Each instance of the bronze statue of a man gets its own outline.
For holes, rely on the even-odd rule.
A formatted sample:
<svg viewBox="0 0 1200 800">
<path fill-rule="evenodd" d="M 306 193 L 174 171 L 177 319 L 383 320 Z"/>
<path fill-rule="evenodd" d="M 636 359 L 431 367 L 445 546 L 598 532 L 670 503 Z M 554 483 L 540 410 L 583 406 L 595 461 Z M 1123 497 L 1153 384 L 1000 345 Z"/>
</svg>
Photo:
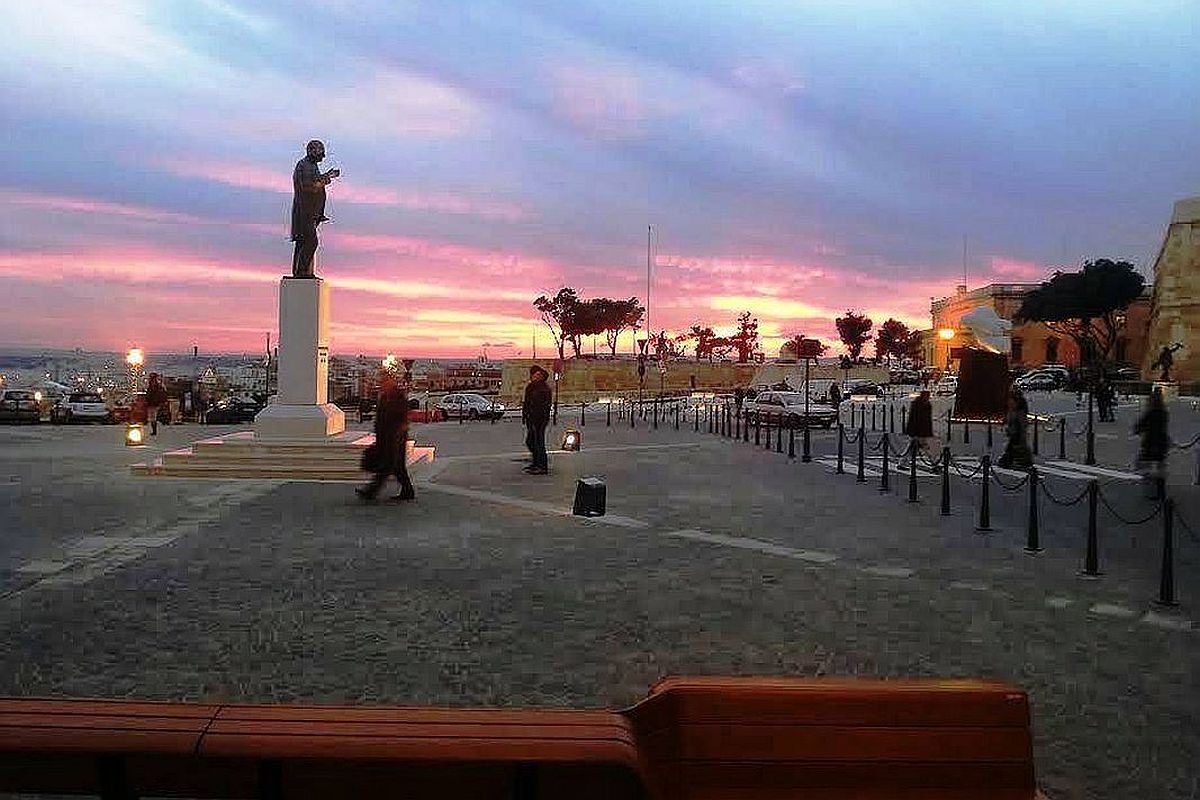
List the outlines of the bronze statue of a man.
<svg viewBox="0 0 1200 800">
<path fill-rule="evenodd" d="M 293 177 L 294 194 L 291 221 L 291 238 L 295 243 L 292 277 L 314 277 L 313 261 L 319 242 L 316 226 L 329 219 L 324 214 L 326 199 L 326 186 L 341 174 L 339 169 L 331 169 L 324 173 L 319 173 L 318 164 L 325 158 L 325 146 L 320 140 L 312 140 L 307 144 L 305 157 L 296 164 Z"/>
</svg>

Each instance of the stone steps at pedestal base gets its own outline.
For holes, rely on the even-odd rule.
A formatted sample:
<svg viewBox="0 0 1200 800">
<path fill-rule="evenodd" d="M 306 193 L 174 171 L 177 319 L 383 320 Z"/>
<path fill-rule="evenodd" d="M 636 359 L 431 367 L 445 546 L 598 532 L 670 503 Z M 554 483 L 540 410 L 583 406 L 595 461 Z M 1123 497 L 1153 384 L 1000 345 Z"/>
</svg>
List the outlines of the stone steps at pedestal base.
<svg viewBox="0 0 1200 800">
<path fill-rule="evenodd" d="M 151 462 L 131 466 L 132 473 L 138 477 L 339 481 L 361 481 L 367 476 L 359 468 L 363 451 L 373 440 L 373 436 L 359 433 L 310 442 L 255 440 L 253 434 L 240 433 L 200 441 L 189 447 L 167 452 Z M 416 445 L 411 439 L 407 444 L 407 459 L 410 469 L 424 463 L 433 463 L 435 447 Z"/>
</svg>

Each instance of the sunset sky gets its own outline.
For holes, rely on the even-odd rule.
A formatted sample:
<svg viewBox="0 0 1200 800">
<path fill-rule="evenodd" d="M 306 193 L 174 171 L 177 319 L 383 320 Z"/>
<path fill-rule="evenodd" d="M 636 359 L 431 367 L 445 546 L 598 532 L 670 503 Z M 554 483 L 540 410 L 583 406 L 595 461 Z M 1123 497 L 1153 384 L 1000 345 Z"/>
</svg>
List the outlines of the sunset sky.
<svg viewBox="0 0 1200 800">
<path fill-rule="evenodd" d="M 726 329 L 743 309 L 759 316 L 768 353 L 797 331 L 835 341 L 832 317 L 850 308 L 927 327 L 930 297 L 947 295 L 962 279 L 965 236 L 968 283 L 1031 281 L 1090 257 L 1126 258 L 1148 272 L 1175 199 L 1200 193 L 1200 4 L 1192 0 L 956 2 L 708 2 L 704 0 L 491 2 L 147 0 L 47 0 L 6 4 L 0 63 L 0 130 L 5 149 L 0 192 L 0 345 L 249 351 L 276 336 L 276 282 L 291 266 L 287 227 L 291 171 L 308 138 L 322 138 L 344 179 L 332 186 L 318 270 L 333 285 L 333 351 L 438 356 L 528 356 L 536 329 L 539 353 L 551 346 L 530 301 L 567 284 L 586 296 L 645 297 L 646 225 L 659 230 L 651 321 L 676 332 L 698 322 Z"/>
</svg>

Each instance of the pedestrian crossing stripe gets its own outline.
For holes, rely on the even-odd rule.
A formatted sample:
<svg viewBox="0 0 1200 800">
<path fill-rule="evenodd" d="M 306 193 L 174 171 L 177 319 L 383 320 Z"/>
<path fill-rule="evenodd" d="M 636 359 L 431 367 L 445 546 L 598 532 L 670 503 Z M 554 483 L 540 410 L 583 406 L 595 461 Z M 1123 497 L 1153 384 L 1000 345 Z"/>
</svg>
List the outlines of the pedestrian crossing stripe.
<svg viewBox="0 0 1200 800">
<path fill-rule="evenodd" d="M 864 458 L 864 474 L 869 474 L 875 477 L 881 477 L 882 458 L 878 456 Z M 889 466 L 892 471 L 901 475 L 908 475 L 910 467 L 907 459 L 902 464 L 894 461 L 889 461 Z M 918 463 L 917 473 L 919 477 L 939 477 L 941 472 L 930 470 L 925 466 Z M 823 465 L 837 468 L 837 460 L 835 456 L 820 456 L 813 459 Z M 848 473 L 857 473 L 857 459 L 846 458 L 843 462 L 844 471 Z"/>
</svg>

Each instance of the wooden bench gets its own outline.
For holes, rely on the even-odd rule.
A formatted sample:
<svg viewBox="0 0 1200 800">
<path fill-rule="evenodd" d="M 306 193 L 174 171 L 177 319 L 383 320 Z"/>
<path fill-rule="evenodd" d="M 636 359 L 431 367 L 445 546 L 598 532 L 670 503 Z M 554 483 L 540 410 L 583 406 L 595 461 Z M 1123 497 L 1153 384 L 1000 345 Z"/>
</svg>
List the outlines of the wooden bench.
<svg viewBox="0 0 1200 800">
<path fill-rule="evenodd" d="M 1036 796 L 1025 694 L 1007 685 L 983 681 L 864 681 L 829 679 L 677 678 L 658 683 L 644 700 L 626 711 L 462 709 L 316 706 L 218 705 L 63 699 L 0 699 L 0 791 L 88 794 L 123 800 L 136 797 L 245 798 L 361 798 L 384 795 L 413 798 L 622 800 L 626 798 L 900 798 L 1030 800 Z"/>
<path fill-rule="evenodd" d="M 897 680 L 714 678 L 670 678 L 653 687 L 648 697 L 628 711 L 656 795 L 664 799 L 802 797 L 811 800 L 909 798 L 927 800 L 1030 800 L 1035 794 L 1029 711 L 1025 693 L 1003 683 L 974 680 Z"/>
</svg>

